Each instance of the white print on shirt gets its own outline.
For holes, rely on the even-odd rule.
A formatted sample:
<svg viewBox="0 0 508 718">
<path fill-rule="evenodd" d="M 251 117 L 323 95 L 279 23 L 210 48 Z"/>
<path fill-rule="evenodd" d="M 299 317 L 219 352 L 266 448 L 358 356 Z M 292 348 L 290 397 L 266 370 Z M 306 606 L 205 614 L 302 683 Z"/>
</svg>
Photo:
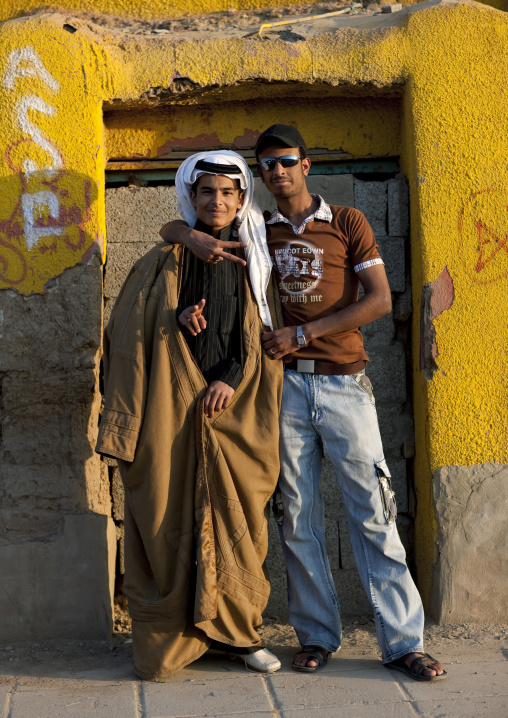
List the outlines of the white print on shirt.
<svg viewBox="0 0 508 718">
<path fill-rule="evenodd" d="M 323 274 L 323 265 L 322 256 L 325 250 L 316 247 L 309 241 L 301 239 L 296 239 L 287 243 L 283 248 L 275 250 L 275 263 L 280 276 L 279 289 L 283 293 L 282 300 L 285 304 L 288 300 L 294 303 L 306 303 L 310 300 L 307 295 L 316 290 Z M 322 295 L 311 294 L 310 301 L 322 301 Z"/>
</svg>

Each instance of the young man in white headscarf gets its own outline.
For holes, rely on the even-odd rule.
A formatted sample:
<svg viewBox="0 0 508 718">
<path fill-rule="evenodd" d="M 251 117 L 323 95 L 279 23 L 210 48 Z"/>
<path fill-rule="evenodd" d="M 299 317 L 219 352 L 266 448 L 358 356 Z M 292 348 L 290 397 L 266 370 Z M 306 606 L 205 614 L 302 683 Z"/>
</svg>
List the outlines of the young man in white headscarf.
<svg viewBox="0 0 508 718">
<path fill-rule="evenodd" d="M 107 327 L 104 340 L 105 403 L 96 451 L 118 459 L 125 488 L 125 588 L 132 620 L 134 661 L 137 674 L 144 679 L 162 679 L 201 656 L 210 647 L 241 654 L 248 668 L 263 672 L 277 671 L 281 662 L 264 648 L 257 631 L 270 592 L 263 565 L 267 549 L 267 503 L 275 487 L 279 471 L 278 446 L 278 418 L 282 386 L 282 366 L 260 350 L 262 329 L 282 327 L 282 317 L 274 300 L 263 216 L 253 197 L 253 178 L 244 160 L 234 152 L 200 153 L 185 160 L 176 176 L 179 211 L 189 225 L 225 240 L 233 231 L 245 246 L 245 261 L 204 263 L 179 245 L 159 244 L 135 264 L 124 284 Z"/>
</svg>

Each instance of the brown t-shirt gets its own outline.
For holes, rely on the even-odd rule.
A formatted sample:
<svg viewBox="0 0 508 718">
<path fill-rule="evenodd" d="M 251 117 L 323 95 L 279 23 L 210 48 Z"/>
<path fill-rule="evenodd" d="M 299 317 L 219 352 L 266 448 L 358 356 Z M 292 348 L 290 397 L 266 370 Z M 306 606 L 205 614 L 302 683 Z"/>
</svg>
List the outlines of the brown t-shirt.
<svg viewBox="0 0 508 718">
<path fill-rule="evenodd" d="M 355 269 L 363 269 L 363 263 L 375 260 L 372 264 L 381 263 L 377 244 L 371 228 L 363 214 L 356 209 L 331 205 L 332 218 L 331 222 L 315 219 L 308 222 L 301 234 L 295 234 L 289 223 L 281 222 L 267 225 L 267 242 L 273 262 L 281 299 L 286 327 L 300 325 L 333 314 L 358 300 L 359 281 Z M 357 328 L 348 331 L 318 338 L 285 359 L 312 359 L 347 364 L 368 358 L 364 350 L 361 331 Z"/>
</svg>

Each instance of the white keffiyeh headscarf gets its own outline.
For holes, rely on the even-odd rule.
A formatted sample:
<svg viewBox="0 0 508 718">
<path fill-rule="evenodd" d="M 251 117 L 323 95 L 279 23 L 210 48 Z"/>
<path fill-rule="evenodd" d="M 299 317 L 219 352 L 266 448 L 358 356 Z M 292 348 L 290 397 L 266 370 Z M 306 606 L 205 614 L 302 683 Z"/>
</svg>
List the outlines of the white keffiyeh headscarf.
<svg viewBox="0 0 508 718">
<path fill-rule="evenodd" d="M 202 174 L 215 174 L 239 180 L 241 188 L 245 193 L 243 205 L 236 214 L 239 241 L 246 243 L 246 258 L 251 284 L 263 324 L 273 329 L 271 317 L 266 296 L 272 265 L 266 241 L 266 233 L 263 215 L 254 195 L 254 178 L 244 158 L 232 151 L 223 150 L 197 153 L 186 159 L 176 173 L 176 183 L 178 210 L 189 226 L 193 228 L 197 221 L 197 215 L 190 196 L 191 187 Z M 237 171 L 230 174 L 224 169 L 225 164 L 240 169 L 241 173 Z M 196 164 L 203 160 L 209 165 L 204 169 L 196 169 Z M 213 164 L 219 165 L 218 171 L 214 171 Z"/>
</svg>

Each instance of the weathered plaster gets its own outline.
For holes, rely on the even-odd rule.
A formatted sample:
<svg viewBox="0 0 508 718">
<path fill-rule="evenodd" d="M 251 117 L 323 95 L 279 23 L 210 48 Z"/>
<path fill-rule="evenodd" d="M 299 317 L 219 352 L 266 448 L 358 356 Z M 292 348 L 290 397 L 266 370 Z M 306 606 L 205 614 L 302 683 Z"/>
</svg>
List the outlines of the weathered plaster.
<svg viewBox="0 0 508 718">
<path fill-rule="evenodd" d="M 447 466 L 439 468 L 434 474 L 433 481 L 436 514 L 441 517 L 438 538 L 439 557 L 435 567 L 432 600 L 433 612 L 440 622 L 451 623 L 464 620 L 480 623 L 502 623 L 508 621 L 508 595 L 506 589 L 506 577 L 508 573 L 508 524 L 506 520 L 508 508 L 508 495 L 506 489 L 508 481 L 508 467 L 494 463 L 473 466 Z"/>
<path fill-rule="evenodd" d="M 175 150 L 188 150 L 231 145 L 238 149 L 251 148 L 258 136 L 272 121 L 275 116 L 282 122 L 296 123 L 303 135 L 312 138 L 312 147 L 339 150 L 354 156 L 365 157 L 399 156 L 400 150 L 400 99 L 396 97 L 369 97 L 347 98 L 334 96 L 329 87 L 325 97 L 321 88 L 309 99 L 309 90 L 305 87 L 305 96 L 275 98 L 268 103 L 264 98 L 249 101 L 208 102 L 198 105 L 174 105 L 154 108 L 151 112 L 141 108 L 127 112 L 108 111 L 105 116 L 106 157 L 112 159 L 139 157 L 157 159 Z M 287 87 L 281 86 L 281 90 L 287 91 Z"/>
</svg>

